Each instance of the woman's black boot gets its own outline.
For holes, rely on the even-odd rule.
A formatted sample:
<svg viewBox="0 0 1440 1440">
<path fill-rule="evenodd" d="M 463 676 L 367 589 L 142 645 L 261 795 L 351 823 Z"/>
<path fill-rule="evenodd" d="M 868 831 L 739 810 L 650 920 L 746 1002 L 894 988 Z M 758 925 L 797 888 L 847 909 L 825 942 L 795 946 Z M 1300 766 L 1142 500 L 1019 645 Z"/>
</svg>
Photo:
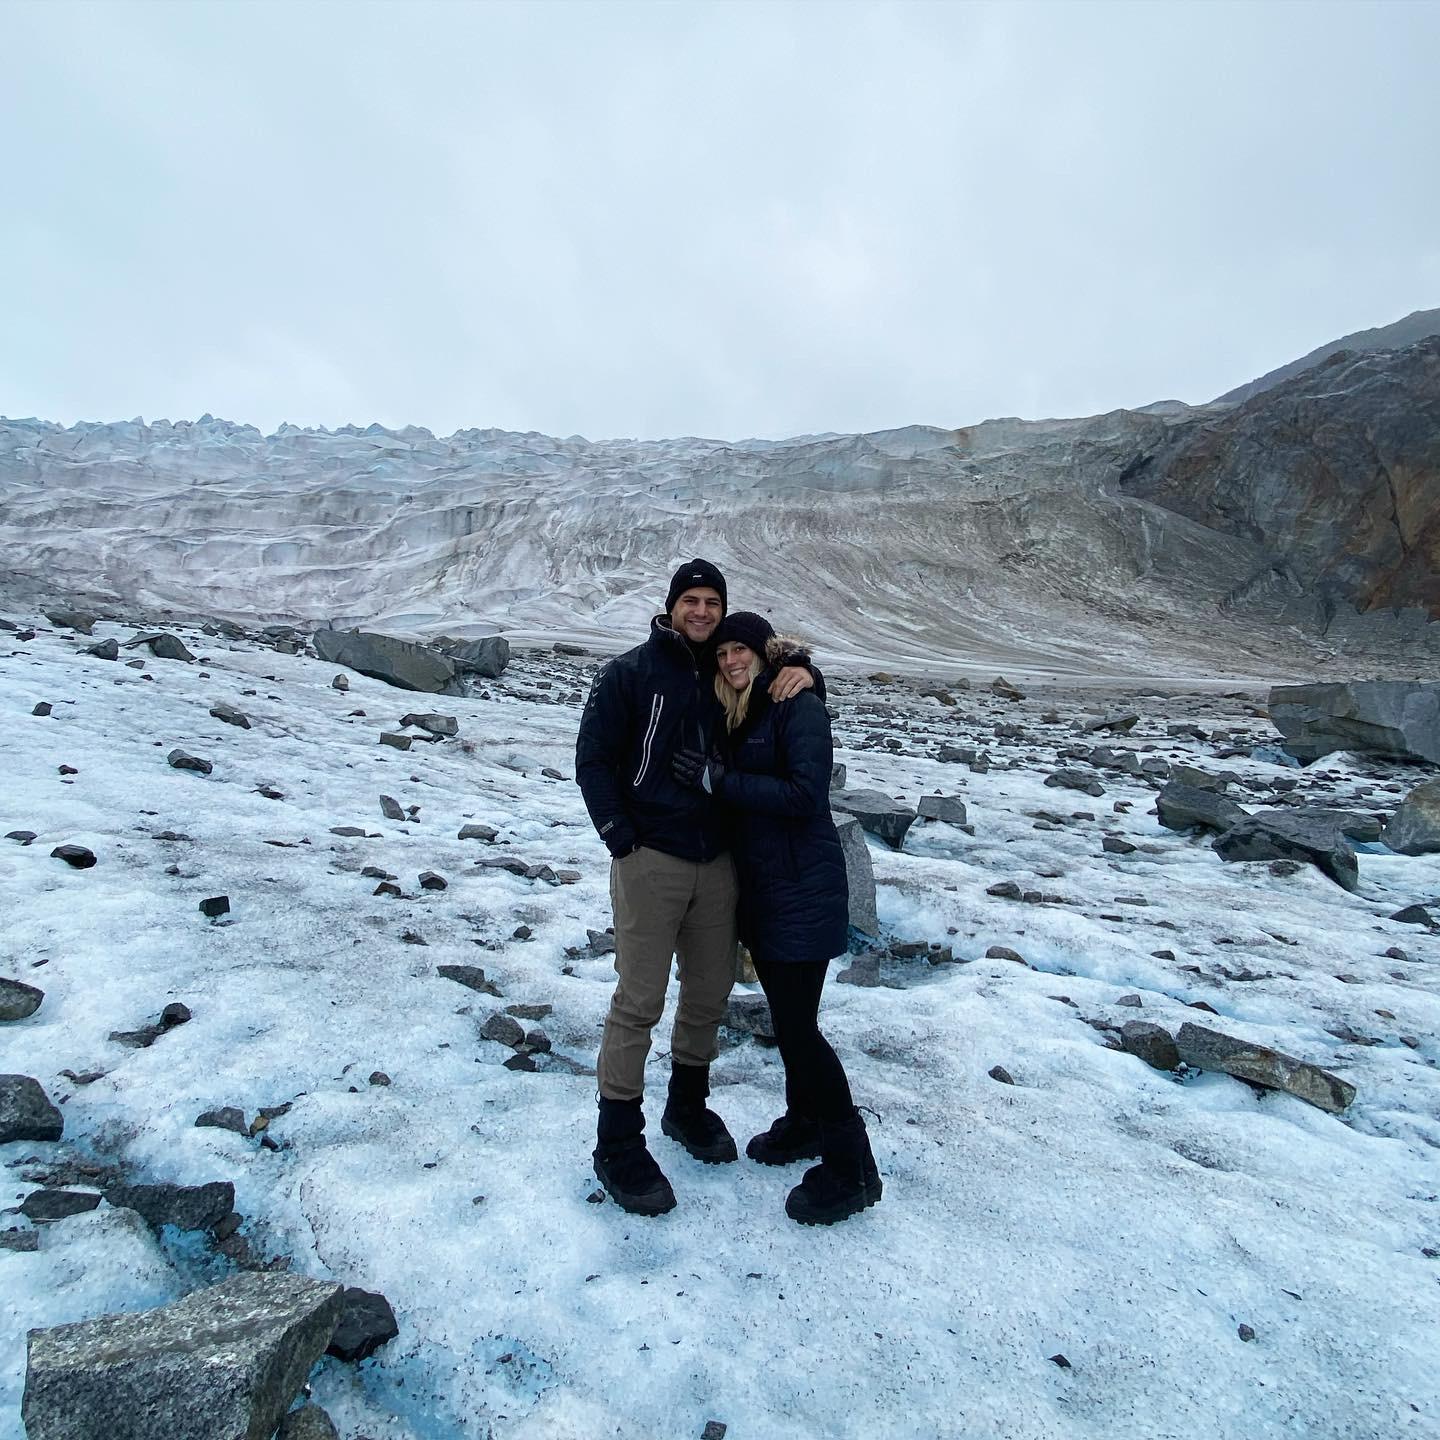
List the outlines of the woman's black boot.
<svg viewBox="0 0 1440 1440">
<path fill-rule="evenodd" d="M 676 1201 L 672 1187 L 649 1152 L 643 1134 L 645 1122 L 641 1101 L 610 1100 L 602 1096 L 599 1101 L 597 1144 L 593 1154 L 595 1174 L 604 1188 L 621 1208 L 630 1213 L 651 1216 L 662 1214 L 674 1208 Z"/>
<path fill-rule="evenodd" d="M 746 1155 L 761 1164 L 773 1166 L 788 1165 L 798 1160 L 821 1157 L 821 1130 L 818 1122 L 787 1109 L 786 1113 L 776 1119 L 766 1131 L 753 1137 L 747 1144 Z"/>
<path fill-rule="evenodd" d="M 801 1183 L 791 1190 L 786 1202 L 786 1214 L 801 1224 L 832 1224 L 857 1213 L 881 1200 L 883 1189 L 861 1114 L 857 1110 L 842 1121 L 821 1121 L 822 1163 L 807 1171 Z"/>
<path fill-rule="evenodd" d="M 673 1064 L 667 1100 L 661 1123 L 662 1132 L 679 1143 L 694 1157 L 705 1163 L 722 1163 L 736 1161 L 737 1155 L 735 1143 L 720 1117 L 705 1106 L 709 1091 L 709 1067 Z"/>
</svg>

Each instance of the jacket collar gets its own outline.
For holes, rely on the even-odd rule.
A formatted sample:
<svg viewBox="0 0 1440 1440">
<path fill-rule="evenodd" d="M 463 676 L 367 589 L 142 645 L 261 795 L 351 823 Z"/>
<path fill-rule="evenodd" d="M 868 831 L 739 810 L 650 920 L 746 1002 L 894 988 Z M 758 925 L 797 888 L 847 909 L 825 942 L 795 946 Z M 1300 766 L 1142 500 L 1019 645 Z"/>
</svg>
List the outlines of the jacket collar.
<svg viewBox="0 0 1440 1440">
<path fill-rule="evenodd" d="M 657 651 L 680 661 L 685 661 L 701 671 L 713 667 L 714 647 L 708 643 L 697 652 L 684 637 L 671 626 L 668 615 L 662 613 L 651 617 L 649 642 Z"/>
</svg>

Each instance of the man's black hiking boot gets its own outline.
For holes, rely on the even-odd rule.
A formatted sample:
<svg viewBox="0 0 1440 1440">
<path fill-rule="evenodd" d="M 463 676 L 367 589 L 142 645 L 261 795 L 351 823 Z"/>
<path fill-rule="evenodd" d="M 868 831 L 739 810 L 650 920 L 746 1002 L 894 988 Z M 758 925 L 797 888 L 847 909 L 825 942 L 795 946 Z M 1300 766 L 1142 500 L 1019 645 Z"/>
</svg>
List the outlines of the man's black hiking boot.
<svg viewBox="0 0 1440 1440">
<path fill-rule="evenodd" d="M 805 1158 L 821 1158 L 821 1133 L 818 1121 L 788 1111 L 777 1118 L 766 1131 L 756 1135 L 747 1144 L 746 1153 L 753 1161 L 769 1166 L 784 1166 Z"/>
<path fill-rule="evenodd" d="M 676 1201 L 673 1189 L 648 1150 L 644 1137 L 645 1120 L 641 1099 L 615 1100 L 601 1096 L 598 1103 L 597 1143 L 593 1156 L 595 1174 L 604 1188 L 621 1208 L 630 1213 L 652 1216 L 662 1214 L 675 1207 Z"/>
<path fill-rule="evenodd" d="M 626 1212 L 645 1216 L 656 1216 L 670 1211 L 677 1204 L 673 1189 L 647 1148 L 643 1134 L 596 1147 L 593 1153 L 595 1174 L 608 1194 Z"/>
<path fill-rule="evenodd" d="M 709 1092 L 708 1066 L 684 1066 L 676 1064 L 672 1068 L 667 1102 L 661 1121 L 662 1133 L 678 1142 L 695 1158 L 709 1164 L 733 1162 L 738 1158 L 735 1143 L 720 1117 L 704 1105 Z"/>
<path fill-rule="evenodd" d="M 801 1224 L 828 1225 L 845 1219 L 878 1202 L 882 1198 L 883 1187 L 871 1150 L 862 1117 L 856 1112 L 841 1122 L 822 1122 L 822 1163 L 808 1170 L 800 1183 L 788 1195 L 785 1208 L 788 1216 Z"/>
</svg>

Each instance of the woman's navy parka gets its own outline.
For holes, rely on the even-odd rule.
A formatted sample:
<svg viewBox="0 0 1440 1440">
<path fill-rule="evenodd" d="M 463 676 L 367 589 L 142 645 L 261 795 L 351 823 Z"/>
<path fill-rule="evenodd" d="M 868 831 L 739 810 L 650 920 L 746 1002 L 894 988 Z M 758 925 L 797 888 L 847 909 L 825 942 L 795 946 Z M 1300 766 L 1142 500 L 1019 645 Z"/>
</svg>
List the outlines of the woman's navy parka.
<svg viewBox="0 0 1440 1440">
<path fill-rule="evenodd" d="M 829 717 L 822 699 L 808 691 L 778 705 L 767 694 L 777 654 L 794 654 L 795 642 L 776 637 L 767 647 L 772 667 L 754 681 L 748 713 L 742 725 L 728 737 L 728 767 L 717 789 L 732 821 L 732 850 L 739 886 L 738 935 L 757 959 L 768 962 L 811 962 L 831 959 L 846 952 L 848 937 L 848 890 L 843 850 L 828 806 L 833 750 Z"/>
</svg>

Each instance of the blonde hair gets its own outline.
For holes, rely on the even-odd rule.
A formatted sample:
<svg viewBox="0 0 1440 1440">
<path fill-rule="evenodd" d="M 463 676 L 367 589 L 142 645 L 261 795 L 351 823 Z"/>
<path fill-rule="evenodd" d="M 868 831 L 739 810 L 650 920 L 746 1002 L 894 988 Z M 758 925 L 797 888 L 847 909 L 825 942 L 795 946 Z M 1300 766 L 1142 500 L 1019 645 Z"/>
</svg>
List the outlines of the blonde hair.
<svg viewBox="0 0 1440 1440">
<path fill-rule="evenodd" d="M 725 712 L 727 733 L 732 733 L 745 721 L 755 681 L 764 670 L 763 658 L 751 651 L 753 657 L 750 672 L 750 682 L 742 691 L 736 691 L 720 672 L 714 678 L 714 690 Z"/>
</svg>

